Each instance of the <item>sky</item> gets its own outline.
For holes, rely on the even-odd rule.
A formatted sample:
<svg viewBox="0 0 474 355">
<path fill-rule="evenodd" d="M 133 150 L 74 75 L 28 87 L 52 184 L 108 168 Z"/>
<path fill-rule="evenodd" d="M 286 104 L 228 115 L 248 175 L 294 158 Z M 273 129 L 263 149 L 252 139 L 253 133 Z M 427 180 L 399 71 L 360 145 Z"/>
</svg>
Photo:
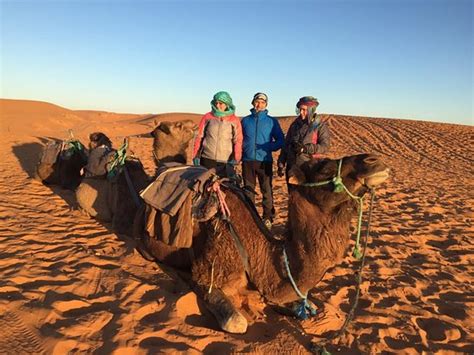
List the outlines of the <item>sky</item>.
<svg viewBox="0 0 474 355">
<path fill-rule="evenodd" d="M 0 97 L 46 101 L 71 109 L 89 109 L 128 113 L 207 112 L 213 95 L 220 90 L 228 91 L 233 98 L 238 116 L 248 115 L 255 92 L 265 92 L 269 97 L 268 112 L 274 116 L 295 115 L 295 105 L 299 97 L 309 95 L 319 98 L 319 112 L 360 116 L 414 119 L 473 125 L 473 0 L 397 0 L 261 1 L 257 0 L 225 1 L 172 0 L 140 1 L 105 0 L 99 1 L 12 1 L 0 0 L 1 52 Z"/>
</svg>

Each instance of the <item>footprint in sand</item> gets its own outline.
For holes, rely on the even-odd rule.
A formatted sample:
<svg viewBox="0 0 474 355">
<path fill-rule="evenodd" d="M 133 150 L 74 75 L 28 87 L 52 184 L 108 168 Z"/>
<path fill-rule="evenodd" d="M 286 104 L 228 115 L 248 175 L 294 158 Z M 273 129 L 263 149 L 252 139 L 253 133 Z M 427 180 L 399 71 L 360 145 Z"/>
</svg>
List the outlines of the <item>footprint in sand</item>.
<svg viewBox="0 0 474 355">
<path fill-rule="evenodd" d="M 16 314 L 10 311 L 0 314 L 0 329 L 2 329 L 2 335 L 0 338 L 0 348 L 2 353 L 11 354 L 42 354 L 46 353 L 41 340 L 37 334 L 26 326 Z"/>
</svg>

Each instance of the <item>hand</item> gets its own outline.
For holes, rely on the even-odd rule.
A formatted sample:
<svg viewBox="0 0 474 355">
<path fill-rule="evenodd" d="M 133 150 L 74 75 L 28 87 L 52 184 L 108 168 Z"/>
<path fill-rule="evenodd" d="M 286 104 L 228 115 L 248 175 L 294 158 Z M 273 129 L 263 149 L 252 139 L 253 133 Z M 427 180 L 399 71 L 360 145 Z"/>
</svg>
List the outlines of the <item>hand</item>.
<svg viewBox="0 0 474 355">
<path fill-rule="evenodd" d="M 293 151 L 297 154 L 298 154 L 302 153 L 304 149 L 304 145 L 301 143 L 297 141 L 293 142 L 292 141 L 292 145 Z"/>
<path fill-rule="evenodd" d="M 199 166 L 200 164 L 200 158 L 196 157 L 197 158 L 193 158 L 193 165 L 195 166 Z"/>
<path fill-rule="evenodd" d="M 313 155 L 311 154 L 315 154 L 315 145 L 311 143 L 306 143 L 308 144 L 305 144 L 302 150 L 302 153 L 308 154 Z"/>
<path fill-rule="evenodd" d="M 278 163 L 277 175 L 280 177 L 283 177 L 284 175 L 284 164 L 280 163 Z"/>
<path fill-rule="evenodd" d="M 280 168 L 280 166 L 277 170 L 277 174 L 279 177 L 283 177 L 284 176 L 284 172 L 283 168 Z"/>
</svg>

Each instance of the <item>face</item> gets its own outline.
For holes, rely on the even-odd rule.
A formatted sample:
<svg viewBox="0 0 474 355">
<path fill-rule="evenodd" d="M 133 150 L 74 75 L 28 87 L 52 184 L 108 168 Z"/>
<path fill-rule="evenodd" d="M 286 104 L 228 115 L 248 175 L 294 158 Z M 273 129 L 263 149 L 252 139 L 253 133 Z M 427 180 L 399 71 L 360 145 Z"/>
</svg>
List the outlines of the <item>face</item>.
<svg viewBox="0 0 474 355">
<path fill-rule="evenodd" d="M 267 103 L 263 100 L 262 99 L 261 99 L 254 100 L 253 105 L 253 106 L 256 112 L 258 112 L 262 111 L 267 107 Z"/>
<path fill-rule="evenodd" d="M 301 104 L 303 105 L 300 105 L 299 109 L 300 111 L 300 115 L 302 119 L 307 119 L 308 109 L 308 107 L 309 106 Z"/>
<path fill-rule="evenodd" d="M 225 112 L 227 108 L 227 105 L 224 103 L 220 101 L 216 101 L 216 104 L 215 105 L 218 110 L 222 112 Z"/>
</svg>

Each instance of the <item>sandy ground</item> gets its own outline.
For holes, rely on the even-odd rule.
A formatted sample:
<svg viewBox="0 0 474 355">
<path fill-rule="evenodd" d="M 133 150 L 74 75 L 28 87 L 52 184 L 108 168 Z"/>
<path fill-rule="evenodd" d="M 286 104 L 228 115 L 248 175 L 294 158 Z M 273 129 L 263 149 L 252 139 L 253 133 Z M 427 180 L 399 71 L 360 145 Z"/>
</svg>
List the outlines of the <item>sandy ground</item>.
<svg viewBox="0 0 474 355">
<path fill-rule="evenodd" d="M 279 315 L 263 303 L 259 296 L 251 293 L 245 313 L 250 325 L 246 335 L 233 335 L 220 332 L 213 318 L 189 287 L 173 270 L 144 260 L 134 249 L 134 241 L 128 236 L 115 234 L 109 225 L 90 219 L 77 209 L 73 192 L 45 186 L 32 177 L 43 145 L 50 138 L 67 138 L 69 128 L 85 144 L 90 132 L 101 131 L 109 135 L 117 147 L 125 136 L 149 132 L 155 119 L 200 118 L 193 114 L 145 115 L 121 114 L 92 111 L 73 111 L 47 103 L 19 100 L 0 100 L 1 140 L 0 197 L 0 352 L 10 354 L 85 352 L 124 354 L 165 352 L 210 353 L 252 352 L 259 353 L 308 353 L 341 326 L 355 296 L 355 273 L 359 266 L 350 256 L 328 272 L 325 278 L 311 291 L 310 298 L 321 307 L 319 315 L 304 322 Z M 328 348 L 335 353 L 474 353 L 473 180 L 474 127 L 406 120 L 325 115 L 333 131 L 331 157 L 337 157 L 362 152 L 378 153 L 392 169 L 391 179 L 377 190 L 359 304 L 346 334 Z M 283 179 L 274 180 L 277 217 L 274 229 L 282 232 L 286 217 L 286 190 Z M 142 160 L 150 176 L 154 170 L 151 152 L 151 139 L 131 137 L 130 147 Z M 285 131 L 292 119 L 281 119 Z"/>
</svg>

